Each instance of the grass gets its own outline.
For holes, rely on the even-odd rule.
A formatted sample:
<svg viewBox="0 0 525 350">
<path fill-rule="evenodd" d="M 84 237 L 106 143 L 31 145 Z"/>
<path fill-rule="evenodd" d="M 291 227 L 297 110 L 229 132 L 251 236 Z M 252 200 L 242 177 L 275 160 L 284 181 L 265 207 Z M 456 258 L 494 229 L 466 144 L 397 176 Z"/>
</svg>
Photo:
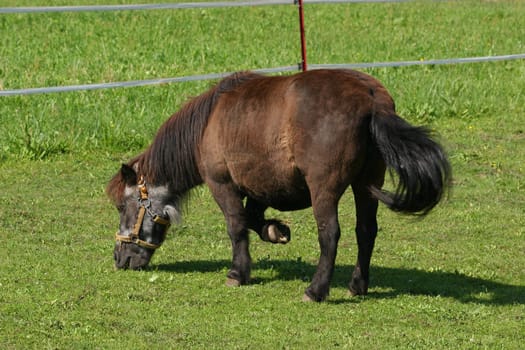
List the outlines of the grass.
<svg viewBox="0 0 525 350">
<path fill-rule="evenodd" d="M 399 113 L 415 124 L 429 124 L 439 132 L 453 164 L 455 183 L 451 198 L 422 220 L 401 217 L 381 207 L 379 214 L 380 231 L 373 259 L 370 296 L 350 299 L 346 286 L 356 258 L 351 194 L 346 194 L 341 203 L 340 216 L 343 231 L 330 298 L 324 304 L 304 304 L 299 300 L 314 271 L 319 252 L 311 210 L 288 213 L 269 212 L 291 223 L 293 240 L 288 246 L 274 246 L 252 239 L 253 284 L 238 289 L 223 286 L 231 254 L 222 216 L 205 187 L 195 189 L 181 225 L 173 228 L 167 241 L 153 259 L 151 269 L 142 272 L 114 271 L 111 253 L 118 215 L 104 195 L 104 185 L 121 164 L 149 144 L 158 126 L 188 98 L 203 91 L 211 82 L 175 84 L 150 87 L 0 98 L 0 182 L 3 186 L 0 216 L 0 347 L 8 349 L 54 348 L 206 348 L 210 349 L 343 348 L 521 349 L 525 311 L 524 168 L 524 61 L 479 64 L 375 69 L 367 71 L 382 80 L 394 96 Z M 260 8 L 67 14 L 0 15 L 0 89 L 151 78 L 288 65 L 299 60 L 296 9 L 291 5 Z M 436 3 L 333 5 L 308 5 L 306 11 L 310 63 L 331 63 L 457 57 L 524 52 L 525 3 L 517 1 L 464 1 Z M 0 6 L 49 5 L 46 1 L 0 2 Z"/>
</svg>

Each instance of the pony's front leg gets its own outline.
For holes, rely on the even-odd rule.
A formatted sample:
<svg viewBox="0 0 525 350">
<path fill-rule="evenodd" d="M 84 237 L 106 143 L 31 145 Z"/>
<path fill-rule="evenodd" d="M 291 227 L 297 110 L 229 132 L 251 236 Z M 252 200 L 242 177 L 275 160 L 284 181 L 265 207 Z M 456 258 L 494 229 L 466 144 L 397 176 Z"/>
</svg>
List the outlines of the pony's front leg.
<svg viewBox="0 0 525 350">
<path fill-rule="evenodd" d="M 337 252 L 337 247 L 340 236 L 340 227 L 338 222 L 337 209 L 337 201 L 331 196 L 324 198 L 321 196 L 315 200 L 312 204 L 315 218 L 317 222 L 318 232 L 318 237 L 321 253 L 317 268 L 310 285 L 306 290 L 302 301 L 321 301 L 325 300 L 329 293 L 330 282 L 333 274 L 335 261 Z"/>
<path fill-rule="evenodd" d="M 242 195 L 236 191 L 232 185 L 224 184 L 208 183 L 211 191 L 215 199 L 222 211 L 226 221 L 227 229 L 232 245 L 232 266 L 227 276 L 226 284 L 229 286 L 238 286 L 246 284 L 250 281 L 251 264 L 251 258 L 249 252 L 249 239 L 245 211 L 242 200 Z"/>
</svg>

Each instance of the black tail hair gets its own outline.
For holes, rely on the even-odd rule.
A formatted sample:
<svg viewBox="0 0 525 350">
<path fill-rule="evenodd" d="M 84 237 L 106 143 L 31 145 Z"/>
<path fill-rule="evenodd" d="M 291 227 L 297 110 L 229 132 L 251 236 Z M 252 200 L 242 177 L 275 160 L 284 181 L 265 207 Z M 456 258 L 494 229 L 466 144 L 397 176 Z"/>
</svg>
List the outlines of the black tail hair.
<svg viewBox="0 0 525 350">
<path fill-rule="evenodd" d="M 413 126 L 395 114 L 383 114 L 378 113 L 372 117 L 370 125 L 370 132 L 374 141 L 388 168 L 398 174 L 398 181 L 395 192 L 391 193 L 374 187 L 370 188 L 372 195 L 385 204 L 392 210 L 398 212 L 425 215 L 439 202 L 451 183 L 452 171 L 446 155 L 442 147 L 432 137 L 431 131 L 424 127 Z"/>
</svg>

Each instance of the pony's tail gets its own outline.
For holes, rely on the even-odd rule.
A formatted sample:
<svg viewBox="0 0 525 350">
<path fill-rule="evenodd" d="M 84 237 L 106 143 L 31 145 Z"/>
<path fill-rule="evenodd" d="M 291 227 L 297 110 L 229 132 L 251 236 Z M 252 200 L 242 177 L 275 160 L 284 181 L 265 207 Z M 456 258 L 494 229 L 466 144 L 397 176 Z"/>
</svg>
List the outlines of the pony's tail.
<svg viewBox="0 0 525 350">
<path fill-rule="evenodd" d="M 394 192 L 385 191 L 375 187 L 370 188 L 372 195 L 385 204 L 393 211 L 423 215 L 427 214 L 441 199 L 451 182 L 451 168 L 444 150 L 432 137 L 430 130 L 424 127 L 414 127 L 395 114 L 377 113 L 371 118 L 370 127 L 370 132 L 374 141 L 388 168 L 397 174 L 397 184 Z"/>
</svg>

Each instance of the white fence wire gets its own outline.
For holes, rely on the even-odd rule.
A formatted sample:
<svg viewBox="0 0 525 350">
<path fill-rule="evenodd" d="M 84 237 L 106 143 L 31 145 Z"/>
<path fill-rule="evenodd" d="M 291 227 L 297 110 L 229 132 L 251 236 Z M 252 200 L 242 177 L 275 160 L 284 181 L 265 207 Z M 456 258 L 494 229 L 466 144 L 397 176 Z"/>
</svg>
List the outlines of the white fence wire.
<svg viewBox="0 0 525 350">
<path fill-rule="evenodd" d="M 297 0 L 254 0 L 252 1 L 234 1 L 212 2 L 169 3 L 155 4 L 99 5 L 71 6 L 55 6 L 33 7 L 10 7 L 0 8 L 0 14 L 19 13 L 65 12 L 111 11 L 148 10 L 186 9 L 197 8 L 210 8 L 233 7 L 255 6 L 274 5 L 284 5 L 295 4 Z M 414 0 L 304 0 L 304 4 L 333 3 L 394 3 L 416 1 Z M 450 0 L 430 0 L 433 1 L 452 1 Z"/>
</svg>

